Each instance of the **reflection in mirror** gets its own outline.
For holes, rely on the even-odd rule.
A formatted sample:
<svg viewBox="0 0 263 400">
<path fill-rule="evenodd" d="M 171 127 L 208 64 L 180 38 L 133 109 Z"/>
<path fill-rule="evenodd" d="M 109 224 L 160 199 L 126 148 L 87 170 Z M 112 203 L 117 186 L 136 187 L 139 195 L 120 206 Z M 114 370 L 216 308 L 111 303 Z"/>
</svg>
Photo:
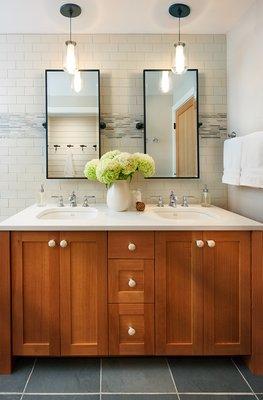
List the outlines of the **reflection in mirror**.
<svg viewBox="0 0 263 400">
<path fill-rule="evenodd" d="M 145 132 L 145 152 L 149 154 L 154 158 L 156 165 L 156 173 L 154 178 L 199 178 L 198 146 L 198 70 L 187 70 L 183 75 L 175 75 L 169 70 L 144 70 L 144 77 Z"/>
<path fill-rule="evenodd" d="M 83 70 L 76 76 L 71 75 L 61 70 L 46 70 L 46 78 L 47 146 L 47 178 L 84 178 L 83 172 L 86 162 L 94 158 L 99 158 L 100 151 L 99 128 L 99 118 L 100 114 L 99 103 L 99 70 Z"/>
</svg>

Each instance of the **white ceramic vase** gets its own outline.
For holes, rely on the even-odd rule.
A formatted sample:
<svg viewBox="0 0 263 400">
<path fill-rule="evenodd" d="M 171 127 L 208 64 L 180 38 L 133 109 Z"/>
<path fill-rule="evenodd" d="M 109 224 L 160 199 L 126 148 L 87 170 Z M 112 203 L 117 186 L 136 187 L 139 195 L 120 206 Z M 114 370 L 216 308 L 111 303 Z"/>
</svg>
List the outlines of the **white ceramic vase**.
<svg viewBox="0 0 263 400">
<path fill-rule="evenodd" d="M 124 211 L 128 209 L 131 203 L 131 195 L 129 186 L 129 182 L 126 180 L 119 180 L 115 182 L 108 188 L 107 193 L 107 204 L 108 208 L 114 211 Z"/>
</svg>

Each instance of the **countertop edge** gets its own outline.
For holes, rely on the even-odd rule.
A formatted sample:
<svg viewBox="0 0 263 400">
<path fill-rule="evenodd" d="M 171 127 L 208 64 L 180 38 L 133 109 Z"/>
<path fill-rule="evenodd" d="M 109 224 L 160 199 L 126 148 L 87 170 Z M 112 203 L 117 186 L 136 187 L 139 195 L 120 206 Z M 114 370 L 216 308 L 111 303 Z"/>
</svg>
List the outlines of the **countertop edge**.
<svg viewBox="0 0 263 400">
<path fill-rule="evenodd" d="M 137 226 L 92 226 L 88 227 L 80 226 L 55 226 L 51 227 L 45 226 L 27 226 L 23 227 L 22 225 L 13 227 L 7 226 L 0 226 L 0 232 L 11 231 L 9 232 L 18 231 L 107 231 L 171 231 L 263 231 L 263 228 L 260 226 L 221 226 L 181 226 L 177 227 L 171 226 L 151 226 L 147 227 Z"/>
</svg>

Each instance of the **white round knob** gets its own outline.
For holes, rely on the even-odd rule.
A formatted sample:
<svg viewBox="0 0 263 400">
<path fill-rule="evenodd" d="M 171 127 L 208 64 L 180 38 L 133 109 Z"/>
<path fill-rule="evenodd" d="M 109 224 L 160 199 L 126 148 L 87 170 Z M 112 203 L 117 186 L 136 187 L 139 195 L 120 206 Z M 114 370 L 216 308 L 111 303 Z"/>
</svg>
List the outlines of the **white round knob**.
<svg viewBox="0 0 263 400">
<path fill-rule="evenodd" d="M 61 242 L 60 240 L 60 247 L 64 248 L 67 247 L 68 244 L 66 240 L 62 240 Z"/>
<path fill-rule="evenodd" d="M 129 326 L 128 333 L 130 336 L 134 336 L 136 332 L 134 328 L 130 327 Z"/>
<path fill-rule="evenodd" d="M 197 247 L 201 248 L 204 247 L 204 242 L 201 240 L 196 240 L 196 243 Z"/>
<path fill-rule="evenodd" d="M 211 248 L 215 247 L 215 241 L 213 240 L 207 240 L 207 245 Z"/>
<path fill-rule="evenodd" d="M 136 286 L 136 281 L 134 279 L 130 278 L 128 282 L 129 287 L 133 288 L 134 287 Z"/>
<path fill-rule="evenodd" d="M 53 248 L 57 245 L 56 244 L 55 240 L 51 239 L 53 240 L 49 240 L 48 245 L 49 247 Z"/>
<path fill-rule="evenodd" d="M 129 243 L 128 248 L 129 251 L 135 251 L 136 249 L 136 245 L 133 243 Z"/>
</svg>

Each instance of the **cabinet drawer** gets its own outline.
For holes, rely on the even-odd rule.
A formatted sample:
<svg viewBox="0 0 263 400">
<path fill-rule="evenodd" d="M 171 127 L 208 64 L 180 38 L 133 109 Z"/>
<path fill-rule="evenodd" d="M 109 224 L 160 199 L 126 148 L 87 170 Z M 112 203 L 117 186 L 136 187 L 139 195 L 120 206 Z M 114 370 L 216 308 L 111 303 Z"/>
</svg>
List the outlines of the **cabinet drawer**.
<svg viewBox="0 0 263 400">
<path fill-rule="evenodd" d="M 110 355 L 154 355 L 154 308 L 153 304 L 109 304 L 109 349 Z"/>
<path fill-rule="evenodd" d="M 108 237 L 108 258 L 113 258 L 150 259 L 154 258 L 154 232 L 139 232 L 137 231 L 125 232 L 109 232 Z"/>
<path fill-rule="evenodd" d="M 151 260 L 137 260 L 117 259 L 109 260 L 108 269 L 108 285 L 109 303 L 154 303 L 154 262 Z"/>
</svg>

